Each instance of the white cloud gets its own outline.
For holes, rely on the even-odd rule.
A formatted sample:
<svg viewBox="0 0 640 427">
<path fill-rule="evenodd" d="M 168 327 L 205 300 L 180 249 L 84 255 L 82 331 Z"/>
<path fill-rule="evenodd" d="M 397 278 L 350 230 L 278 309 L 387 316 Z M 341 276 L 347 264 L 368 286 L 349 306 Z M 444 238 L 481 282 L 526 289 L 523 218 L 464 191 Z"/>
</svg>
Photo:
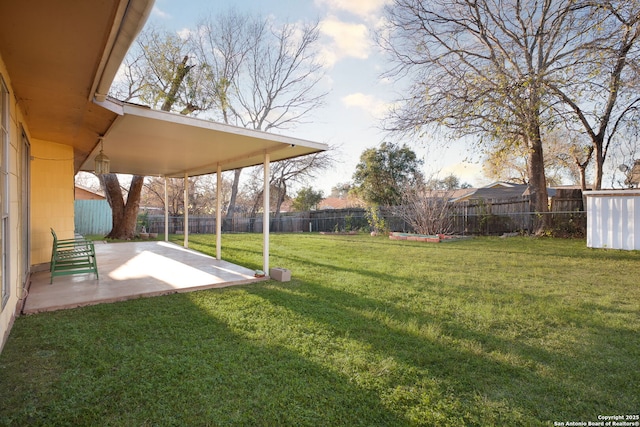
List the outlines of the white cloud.
<svg viewBox="0 0 640 427">
<path fill-rule="evenodd" d="M 369 56 L 372 45 L 367 27 L 363 24 L 349 23 L 341 21 L 334 16 L 330 16 L 320 22 L 320 32 L 331 40 L 324 49 L 323 54 L 326 64 L 331 66 L 341 59 L 347 57 L 353 57 L 361 59 L 365 59 Z"/>
<path fill-rule="evenodd" d="M 188 28 L 184 28 L 182 29 L 177 31 L 177 34 L 179 38 L 183 40 L 187 40 L 196 33 L 192 30 Z"/>
<path fill-rule="evenodd" d="M 348 107 L 360 108 L 371 114 L 374 118 L 379 119 L 383 117 L 388 111 L 389 107 L 386 103 L 372 95 L 368 95 L 358 92 L 359 93 L 354 93 L 344 96 L 341 100 L 344 105 Z"/>
<path fill-rule="evenodd" d="M 380 10 L 385 4 L 389 3 L 389 0 L 315 0 L 315 4 L 320 7 L 326 7 L 332 11 L 346 11 L 362 18 L 367 19 Z"/>
<path fill-rule="evenodd" d="M 157 17 L 161 19 L 167 19 L 171 18 L 171 15 L 169 13 L 165 12 L 158 7 L 156 6 L 154 6 L 152 10 L 152 14 Z"/>
</svg>

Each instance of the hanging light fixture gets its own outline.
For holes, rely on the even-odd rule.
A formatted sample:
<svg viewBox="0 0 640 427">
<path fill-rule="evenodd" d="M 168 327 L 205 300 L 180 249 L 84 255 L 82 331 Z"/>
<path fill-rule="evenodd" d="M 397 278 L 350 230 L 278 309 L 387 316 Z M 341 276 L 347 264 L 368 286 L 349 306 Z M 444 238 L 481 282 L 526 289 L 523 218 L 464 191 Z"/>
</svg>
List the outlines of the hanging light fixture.
<svg viewBox="0 0 640 427">
<path fill-rule="evenodd" d="M 103 137 L 99 137 L 101 146 L 100 152 L 95 158 L 95 174 L 97 175 L 108 174 L 110 171 L 110 160 L 103 152 Z"/>
</svg>

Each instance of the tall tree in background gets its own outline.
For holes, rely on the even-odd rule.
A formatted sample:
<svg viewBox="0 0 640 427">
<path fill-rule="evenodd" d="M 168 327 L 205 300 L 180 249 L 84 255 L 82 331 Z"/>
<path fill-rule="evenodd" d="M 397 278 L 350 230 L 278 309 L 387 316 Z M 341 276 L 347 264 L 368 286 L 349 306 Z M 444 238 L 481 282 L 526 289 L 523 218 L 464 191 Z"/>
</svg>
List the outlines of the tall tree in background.
<svg viewBox="0 0 640 427">
<path fill-rule="evenodd" d="M 224 122 L 256 130 L 269 131 L 288 128 L 303 121 L 311 112 L 321 106 L 326 93 L 318 90 L 324 74 L 322 66 L 318 61 L 318 23 L 278 25 L 269 19 L 231 11 L 204 21 L 199 27 L 199 50 L 202 62 L 211 70 L 207 92 L 217 108 L 216 116 Z M 282 161 L 272 168 L 273 174 L 292 169 L 303 170 L 319 162 L 312 155 L 304 158 Z M 233 215 L 241 170 L 236 170 L 234 176 L 231 196 L 227 212 L 227 219 Z M 283 194 L 278 200 L 283 200 L 287 187 L 278 186 L 278 192 Z M 271 181 L 284 182 L 280 176 Z M 300 162 L 308 164 L 301 168 Z"/>
<path fill-rule="evenodd" d="M 269 180 L 271 201 L 270 204 L 273 208 L 274 216 L 278 225 L 282 205 L 288 196 L 288 189 L 295 184 L 305 184 L 311 179 L 316 177 L 317 173 L 330 167 L 334 160 L 330 151 L 325 151 L 311 154 L 309 155 L 277 162 L 271 165 L 271 172 Z M 255 216 L 261 206 L 263 193 L 263 186 L 258 185 L 263 173 L 263 167 L 257 167 L 253 170 L 250 187 L 252 188 L 253 197 L 255 201 L 251 212 L 251 216 Z"/>
<path fill-rule="evenodd" d="M 549 186 L 558 186 L 567 181 L 571 184 L 577 184 L 586 182 L 586 167 L 588 163 L 586 159 L 585 147 L 576 141 L 580 139 L 577 134 L 572 136 L 569 132 L 557 130 L 553 132 L 543 134 L 544 146 L 544 164 L 545 178 Z M 504 181 L 525 184 L 529 183 L 526 164 L 526 148 L 521 146 L 515 147 L 507 147 L 498 143 L 489 146 L 485 152 L 483 171 L 487 177 L 497 181 Z"/>
<path fill-rule="evenodd" d="M 300 189 L 297 194 L 293 201 L 292 208 L 298 211 L 309 211 L 317 208 L 318 204 L 323 200 L 324 196 L 322 191 L 315 190 L 311 187 L 305 187 Z"/>
<path fill-rule="evenodd" d="M 584 158 L 584 150 L 578 150 L 580 157 L 586 159 L 587 163 L 593 158 L 595 162 L 593 189 L 601 189 L 605 162 L 610 148 L 621 139 L 626 139 L 625 122 L 635 121 L 635 113 L 640 105 L 640 84 L 638 72 L 640 64 L 640 50 L 638 44 L 640 40 L 640 2 L 636 0 L 585 2 L 583 14 L 588 14 L 590 24 L 583 27 L 580 37 L 589 43 L 580 51 L 575 51 L 569 67 L 560 71 L 569 78 L 563 79 L 547 79 L 547 85 L 551 92 L 563 103 L 558 108 L 565 118 L 563 122 L 574 130 L 579 130 L 593 145 Z M 578 165 L 587 166 L 576 159 Z M 581 2 L 572 2 L 579 6 Z"/>
<path fill-rule="evenodd" d="M 252 44 L 259 34 L 264 31 L 264 21 L 258 19 L 246 14 L 242 14 L 234 10 L 207 18 L 198 25 L 197 38 L 194 43 L 200 58 L 208 67 L 210 71 L 207 81 L 206 92 L 214 107 L 211 112 L 215 119 L 227 124 L 239 125 L 237 118 L 231 108 L 231 100 L 234 96 L 237 83 L 241 70 Z M 242 169 L 235 169 L 229 202 L 226 212 L 226 219 L 230 220 L 234 214 Z"/>
<path fill-rule="evenodd" d="M 459 189 L 471 188 L 471 185 L 465 182 L 461 182 L 460 178 L 454 174 L 450 174 L 442 178 L 434 177 L 426 181 L 426 188 L 430 190 L 442 190 L 451 191 Z"/>
<path fill-rule="evenodd" d="M 188 41 L 170 33 L 158 31 L 152 28 L 141 33 L 137 40 L 132 54 L 126 57 L 124 69 L 124 78 L 112 88 L 111 95 L 126 102 L 135 99 L 152 107 L 165 111 L 176 110 L 182 114 L 188 114 L 207 108 L 203 101 L 207 101 L 199 95 L 199 85 L 202 81 L 194 77 L 192 71 L 195 65 L 190 65 L 191 54 Z M 107 237 L 117 239 L 130 239 L 134 236 L 143 185 L 145 176 L 133 175 L 125 201 L 117 174 L 104 174 L 99 177 L 112 211 L 112 229 Z"/>
<path fill-rule="evenodd" d="M 406 186 L 416 185 L 423 182 L 423 177 L 419 169 L 422 163 L 413 151 L 405 145 L 401 146 L 391 143 L 385 142 L 378 148 L 371 148 L 364 151 L 361 155 L 353 176 L 354 184 L 357 194 L 368 204 L 376 206 L 394 206 L 400 204 L 402 200 L 402 189 Z"/>
<path fill-rule="evenodd" d="M 601 32 L 606 13 L 600 7 L 601 2 L 566 0 L 507 0 L 499 2 L 492 0 L 394 0 L 387 10 L 387 25 L 379 34 L 380 43 L 392 57 L 395 66 L 388 74 L 398 77 L 409 77 L 412 85 L 388 124 L 389 129 L 401 132 L 421 131 L 432 126 L 448 128 L 454 136 L 479 135 L 487 140 L 503 144 L 507 150 L 518 146 L 526 154 L 527 176 L 534 211 L 545 213 L 548 209 L 543 148 L 543 131 L 552 129 L 555 122 L 562 119 L 557 93 L 552 92 L 552 87 L 572 88 L 575 80 L 589 77 L 585 69 L 591 67 L 610 32 Z M 611 10 L 621 6 L 623 2 L 604 2 L 611 5 Z M 536 232 L 541 232 L 546 225 L 542 222 Z M 571 95 L 581 94 L 579 89 Z"/>
<path fill-rule="evenodd" d="M 203 175 L 191 177 L 185 181 L 183 178 L 173 178 L 167 179 L 167 198 L 168 214 L 172 216 L 184 215 L 184 189 L 185 182 L 188 183 L 189 212 L 196 215 L 206 215 L 215 213 L 216 209 L 216 184 L 217 178 L 213 175 Z M 164 210 L 165 200 L 165 179 L 158 177 L 146 177 L 141 199 L 144 206 L 150 206 Z M 224 206 L 229 196 L 229 187 L 228 183 L 223 179 L 221 191 L 221 199 Z"/>
</svg>

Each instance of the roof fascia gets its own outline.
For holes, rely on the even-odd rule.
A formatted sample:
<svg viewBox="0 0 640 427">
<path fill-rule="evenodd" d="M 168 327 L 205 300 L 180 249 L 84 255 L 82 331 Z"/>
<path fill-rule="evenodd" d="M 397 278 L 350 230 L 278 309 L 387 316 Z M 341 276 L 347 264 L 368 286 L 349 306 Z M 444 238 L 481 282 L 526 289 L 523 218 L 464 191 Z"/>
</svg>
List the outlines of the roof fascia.
<svg viewBox="0 0 640 427">
<path fill-rule="evenodd" d="M 154 5 L 155 0 L 121 0 L 113 24 L 100 64 L 98 71 L 89 95 L 99 101 L 104 101 L 111 86 L 118 70 L 123 61 L 126 54 L 138 34 L 144 26 Z"/>
</svg>

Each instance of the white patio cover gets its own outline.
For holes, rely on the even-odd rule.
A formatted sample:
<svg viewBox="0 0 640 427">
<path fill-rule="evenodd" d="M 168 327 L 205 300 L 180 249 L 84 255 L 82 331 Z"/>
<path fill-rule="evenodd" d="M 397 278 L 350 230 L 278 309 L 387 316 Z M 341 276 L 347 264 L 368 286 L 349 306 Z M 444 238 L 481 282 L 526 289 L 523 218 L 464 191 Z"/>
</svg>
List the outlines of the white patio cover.
<svg viewBox="0 0 640 427">
<path fill-rule="evenodd" d="M 152 176 L 175 177 L 182 178 L 186 174 L 191 176 L 215 173 L 219 165 L 223 171 L 263 164 L 265 154 L 269 154 L 272 162 L 323 151 L 328 148 L 325 144 L 218 123 L 207 120 L 155 110 L 142 106 L 108 99 L 97 104 L 117 114 L 113 123 L 103 137 L 104 153 L 111 161 L 111 172 Z M 81 170 L 94 171 L 94 159 L 101 149 L 97 140 L 95 148 L 82 165 Z"/>
</svg>

